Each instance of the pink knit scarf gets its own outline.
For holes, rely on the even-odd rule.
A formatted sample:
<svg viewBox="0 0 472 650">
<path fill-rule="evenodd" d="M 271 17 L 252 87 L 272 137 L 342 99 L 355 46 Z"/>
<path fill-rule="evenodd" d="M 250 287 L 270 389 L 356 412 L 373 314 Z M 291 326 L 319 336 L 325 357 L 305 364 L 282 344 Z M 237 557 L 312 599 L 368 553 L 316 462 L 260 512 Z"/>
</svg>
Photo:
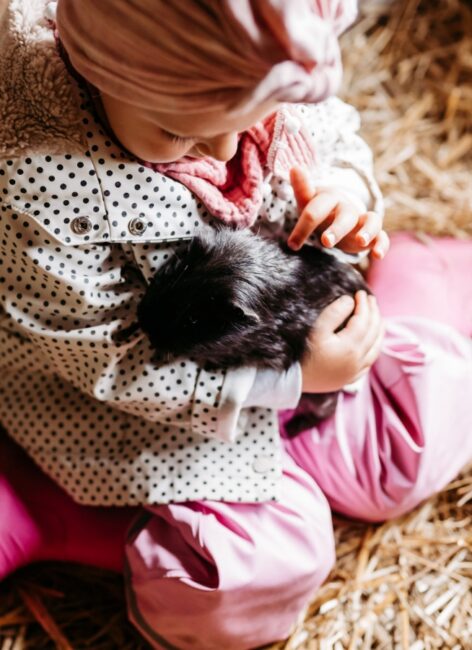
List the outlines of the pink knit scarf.
<svg viewBox="0 0 472 650">
<path fill-rule="evenodd" d="M 240 228 L 249 227 L 254 223 L 262 205 L 264 177 L 271 172 L 282 178 L 288 179 L 290 169 L 296 165 L 311 169 L 315 164 L 315 153 L 311 137 L 287 107 L 270 116 L 241 135 L 236 155 L 227 164 L 209 157 L 198 159 L 185 158 L 173 163 L 145 163 L 146 166 L 179 181 L 199 197 L 213 215 L 227 224 L 235 225 Z"/>
</svg>

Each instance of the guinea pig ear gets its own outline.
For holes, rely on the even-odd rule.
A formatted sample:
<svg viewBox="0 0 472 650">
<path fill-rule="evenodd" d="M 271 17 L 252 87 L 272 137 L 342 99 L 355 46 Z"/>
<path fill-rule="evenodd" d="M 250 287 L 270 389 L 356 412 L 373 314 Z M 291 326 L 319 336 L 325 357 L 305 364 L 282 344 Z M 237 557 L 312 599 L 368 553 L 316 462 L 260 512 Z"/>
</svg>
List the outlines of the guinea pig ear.
<svg viewBox="0 0 472 650">
<path fill-rule="evenodd" d="M 261 319 L 257 313 L 251 309 L 246 306 L 242 306 L 233 302 L 233 322 L 237 322 L 241 323 L 254 325 L 259 324 Z"/>
</svg>

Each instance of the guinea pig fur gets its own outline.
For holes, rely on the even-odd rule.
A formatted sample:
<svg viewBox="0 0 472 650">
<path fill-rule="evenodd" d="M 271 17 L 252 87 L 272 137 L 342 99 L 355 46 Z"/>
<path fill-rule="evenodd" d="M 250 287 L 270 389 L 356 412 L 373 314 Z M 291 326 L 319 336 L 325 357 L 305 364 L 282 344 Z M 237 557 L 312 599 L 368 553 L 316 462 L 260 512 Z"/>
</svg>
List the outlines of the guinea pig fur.
<svg viewBox="0 0 472 650">
<path fill-rule="evenodd" d="M 305 246 L 296 254 L 286 246 L 246 231 L 221 229 L 191 241 L 163 266 L 155 275 L 138 307 L 138 318 L 141 328 L 148 336 L 152 345 L 161 355 L 186 356 L 194 359 L 203 366 L 225 368 L 248 365 L 284 370 L 303 358 L 308 346 L 309 334 L 320 312 L 335 299 L 345 294 L 353 295 L 360 289 L 368 290 L 360 274 L 348 264 L 341 262 L 332 255 L 311 246 Z M 336 407 L 338 391 L 313 395 L 303 395 L 295 412 L 285 426 L 288 435 L 292 437 L 332 415 Z"/>
<path fill-rule="evenodd" d="M 248 365 L 284 370 L 302 359 L 307 349 L 310 331 L 323 308 L 340 296 L 346 294 L 352 295 L 360 289 L 367 289 L 361 275 L 348 264 L 341 262 L 330 254 L 311 246 L 305 246 L 298 252 L 293 252 L 284 245 L 247 231 L 222 228 L 207 235 L 194 238 L 157 272 L 138 307 L 138 318 L 141 328 L 148 336 L 152 345 L 160 354 L 191 357 L 206 367 L 226 368 Z"/>
</svg>

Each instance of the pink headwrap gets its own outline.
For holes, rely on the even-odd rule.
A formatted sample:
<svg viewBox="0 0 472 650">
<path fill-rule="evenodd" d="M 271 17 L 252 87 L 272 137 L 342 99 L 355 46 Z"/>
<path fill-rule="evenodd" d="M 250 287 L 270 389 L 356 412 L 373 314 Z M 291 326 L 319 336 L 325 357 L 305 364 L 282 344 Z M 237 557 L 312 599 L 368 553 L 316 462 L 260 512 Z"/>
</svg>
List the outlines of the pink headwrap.
<svg viewBox="0 0 472 650">
<path fill-rule="evenodd" d="M 106 93 L 135 105 L 165 112 L 197 112 L 215 108 L 244 112 L 270 99 L 282 102 L 318 102 L 336 91 L 341 75 L 340 57 L 337 36 L 355 19 L 357 0 L 59 0 L 57 16 L 58 31 L 73 67 L 91 83 Z"/>
</svg>

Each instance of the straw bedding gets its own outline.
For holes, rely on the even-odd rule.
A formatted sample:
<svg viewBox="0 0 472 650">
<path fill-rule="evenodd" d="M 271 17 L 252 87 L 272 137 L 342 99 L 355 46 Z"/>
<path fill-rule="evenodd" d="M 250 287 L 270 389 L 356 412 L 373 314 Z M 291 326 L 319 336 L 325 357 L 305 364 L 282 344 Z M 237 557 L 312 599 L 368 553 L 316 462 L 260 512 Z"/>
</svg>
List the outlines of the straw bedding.
<svg viewBox="0 0 472 650">
<path fill-rule="evenodd" d="M 470 181 L 472 150 L 472 7 L 467 0 L 400 0 L 392 4 L 365 0 L 361 19 L 343 40 L 346 69 L 344 96 L 363 112 L 363 133 L 376 154 L 377 175 L 387 200 L 386 224 L 390 230 L 407 229 L 418 232 L 466 237 L 472 235 L 472 191 Z M 441 493 L 406 516 L 378 527 L 336 519 L 337 565 L 309 608 L 304 619 L 287 642 L 274 645 L 271 650 L 367 650 L 371 648 L 399 650 L 472 649 L 472 473 L 469 468 Z M 121 578 L 105 572 L 62 564 L 42 564 L 19 571 L 0 585 L 0 650 L 52 649 L 139 650 L 147 647 L 126 621 Z"/>
<path fill-rule="evenodd" d="M 472 192 L 470 182 L 472 164 L 472 5 L 466 0 L 398 0 L 382 13 L 378 2 L 366 0 L 363 5 L 364 17 L 349 33 L 344 42 L 344 55 L 346 64 L 345 97 L 362 112 L 363 134 L 373 149 L 376 161 L 376 173 L 386 199 L 386 225 L 391 230 L 407 229 L 441 235 L 472 236 Z"/>
</svg>

